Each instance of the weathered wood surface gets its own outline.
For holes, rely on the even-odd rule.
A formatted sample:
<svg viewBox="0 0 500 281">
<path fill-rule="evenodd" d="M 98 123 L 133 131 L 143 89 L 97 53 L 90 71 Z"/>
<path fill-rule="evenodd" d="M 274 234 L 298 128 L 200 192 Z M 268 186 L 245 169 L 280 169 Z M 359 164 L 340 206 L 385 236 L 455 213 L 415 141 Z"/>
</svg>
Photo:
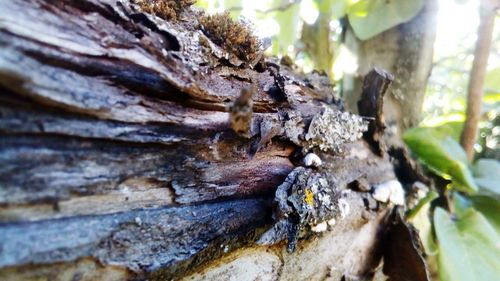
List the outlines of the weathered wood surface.
<svg viewBox="0 0 500 281">
<path fill-rule="evenodd" d="M 69 280 L 176 279 L 207 265 L 228 252 L 244 246 L 254 249 L 253 243 L 272 222 L 272 202 L 276 188 L 301 161 L 304 151 L 315 151 L 324 162 L 319 171 L 332 177 L 339 194 L 358 181 L 370 186 L 396 178 L 390 158 L 374 155 L 365 141 L 356 140 L 359 129 L 352 125 L 360 120 L 347 114 L 339 114 L 328 139 L 306 138 L 309 126 L 321 118 L 326 106 L 337 113 L 342 107 L 326 77 L 316 74 L 305 76 L 266 58 L 256 62 L 244 62 L 214 44 L 202 32 L 198 23 L 201 12 L 189 8 L 174 21 L 167 21 L 139 11 L 137 6 L 127 1 L 96 0 L 62 1 L 34 0 L 0 0 L 0 276 L 8 280 L 46 278 L 53 280 Z M 297 254 L 282 253 L 283 245 L 266 247 L 275 251 L 280 262 L 271 278 L 293 279 L 287 259 L 300 259 L 301 255 L 317 246 L 307 240 L 341 238 L 331 245 L 345 245 L 343 249 L 358 253 L 335 269 L 340 275 L 365 276 L 372 273 L 381 258 L 371 250 L 379 244 L 377 230 L 387 210 L 386 206 L 376 204 L 368 193 L 357 190 L 344 197 L 354 211 L 339 219 L 337 229 L 321 238 L 307 236 Z M 246 86 L 254 86 L 253 115 L 249 139 L 239 137 L 230 129 L 228 108 Z M 309 268 L 325 272 L 341 251 Z M 318 148 L 319 144 L 331 148 L 325 152 Z"/>
</svg>

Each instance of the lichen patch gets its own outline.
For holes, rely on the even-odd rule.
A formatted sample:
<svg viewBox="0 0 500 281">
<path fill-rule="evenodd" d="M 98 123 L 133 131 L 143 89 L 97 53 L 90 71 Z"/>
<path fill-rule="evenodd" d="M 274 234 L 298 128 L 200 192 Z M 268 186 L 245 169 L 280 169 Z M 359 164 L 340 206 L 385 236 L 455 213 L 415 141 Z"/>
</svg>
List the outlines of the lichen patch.
<svg viewBox="0 0 500 281">
<path fill-rule="evenodd" d="M 316 115 L 311 122 L 306 135 L 304 144 L 307 149 L 318 147 L 323 151 L 328 152 L 326 151 L 340 152 L 344 143 L 353 142 L 361 138 L 363 134 L 368 128 L 368 124 L 359 116 L 345 112 L 337 111 L 327 106 L 324 106 L 324 110 L 322 114 Z"/>
<path fill-rule="evenodd" d="M 314 231 L 321 232 L 327 229 L 327 223 L 336 217 L 343 218 L 349 213 L 345 210 L 345 206 L 340 206 L 339 203 L 345 204 L 341 202 L 341 192 L 335 187 L 334 183 L 328 181 L 325 175 L 312 169 L 301 167 L 297 167 L 288 175 L 285 181 L 277 189 L 275 199 L 275 207 L 274 217 L 277 223 L 270 229 L 259 239 L 258 243 L 263 244 L 273 244 L 287 238 L 288 242 L 288 251 L 292 253 L 295 249 L 300 231 L 308 227 Z"/>
</svg>

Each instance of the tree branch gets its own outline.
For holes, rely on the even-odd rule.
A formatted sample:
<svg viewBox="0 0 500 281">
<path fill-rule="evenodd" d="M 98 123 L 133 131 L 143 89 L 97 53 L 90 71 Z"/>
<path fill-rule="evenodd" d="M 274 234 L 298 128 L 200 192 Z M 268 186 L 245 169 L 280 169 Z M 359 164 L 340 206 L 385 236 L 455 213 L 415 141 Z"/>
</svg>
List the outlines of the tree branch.
<svg viewBox="0 0 500 281">
<path fill-rule="evenodd" d="M 470 75 L 468 87 L 467 104 L 466 118 L 461 136 L 461 144 L 465 151 L 469 160 L 472 160 L 474 152 L 473 147 L 477 137 L 478 129 L 478 124 L 480 119 L 482 102 L 483 89 L 489 55 L 491 47 L 495 16 L 495 8 L 492 1 L 488 0 L 482 0 L 480 8 L 480 24 L 478 30 L 478 36 L 474 53 L 474 59 Z"/>
</svg>

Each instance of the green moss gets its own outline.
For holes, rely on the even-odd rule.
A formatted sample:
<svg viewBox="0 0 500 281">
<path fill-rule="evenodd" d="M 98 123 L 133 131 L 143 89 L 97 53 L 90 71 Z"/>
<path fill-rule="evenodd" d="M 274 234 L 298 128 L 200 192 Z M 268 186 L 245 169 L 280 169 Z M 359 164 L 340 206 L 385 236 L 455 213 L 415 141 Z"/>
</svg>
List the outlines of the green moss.
<svg viewBox="0 0 500 281">
<path fill-rule="evenodd" d="M 260 43 L 257 37 L 253 35 L 253 34 L 249 27 L 242 23 L 234 20 L 231 18 L 229 12 L 225 12 L 220 14 L 210 15 L 203 16 L 200 20 L 204 34 L 208 37 L 216 44 L 220 46 L 228 52 L 234 54 L 240 59 L 246 61 L 254 61 L 260 50 Z"/>
<path fill-rule="evenodd" d="M 139 5 L 142 11 L 148 13 L 154 14 L 157 16 L 166 20 L 176 20 L 181 12 L 185 9 L 194 4 L 197 0 L 175 0 L 177 1 L 171 0 L 134 0 L 134 3 Z"/>
</svg>

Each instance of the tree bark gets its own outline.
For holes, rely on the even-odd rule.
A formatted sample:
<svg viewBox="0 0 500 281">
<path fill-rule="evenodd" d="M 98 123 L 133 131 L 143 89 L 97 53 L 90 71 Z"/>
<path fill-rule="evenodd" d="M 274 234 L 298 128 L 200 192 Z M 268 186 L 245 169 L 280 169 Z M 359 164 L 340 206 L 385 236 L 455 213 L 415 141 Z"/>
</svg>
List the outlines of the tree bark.
<svg viewBox="0 0 500 281">
<path fill-rule="evenodd" d="M 427 276 L 421 250 L 415 244 L 419 237 L 398 216 L 398 208 L 376 202 L 368 191 L 373 186 L 393 181 L 406 172 L 393 165 L 387 153 L 373 154 L 369 144 L 360 138 L 366 123 L 359 117 L 342 111 L 340 102 L 324 81 L 327 77 L 316 74 L 307 77 L 258 54 L 258 60 L 245 61 L 212 42 L 199 23 L 202 12 L 189 8 L 179 11 L 173 21 L 142 12 L 139 6 L 127 1 L 94 0 L 66 1 L 30 0 L 2 1 L 0 9 L 0 274 L 3 280 L 112 280 L 223 279 L 236 274 L 243 274 L 250 279 L 319 279 L 363 278 L 372 276 L 383 258 L 403 270 L 410 280 L 426 280 Z M 278 225 L 275 192 L 291 174 L 300 176 L 313 175 L 306 179 L 312 191 L 307 212 L 316 214 L 314 220 L 295 224 L 300 233 L 297 251 L 287 254 L 284 236 L 263 247 L 255 244 L 263 232 Z M 248 139 L 234 132 L 229 121 L 235 110 L 233 103 L 244 90 L 253 89 Z M 304 160 L 307 153 L 313 153 L 323 161 L 313 168 Z M 387 241 L 395 232 L 406 231 L 399 245 Z M 402 247 L 413 254 L 403 261 L 393 257 Z M 330 230 L 316 235 L 310 230 L 328 221 Z M 414 183 L 401 177 L 401 183 L 406 187 Z M 383 269 L 390 276 L 402 272 Z M 318 194 L 331 194 L 328 200 Z"/>
<path fill-rule="evenodd" d="M 480 6 L 480 24 L 478 28 L 478 35 L 474 52 L 474 59 L 470 73 L 467 94 L 467 103 L 466 118 L 461 136 L 460 142 L 466 153 L 469 161 L 472 161 L 474 154 L 474 145 L 477 138 L 479 121 L 480 121 L 482 101 L 484 83 L 492 41 L 495 18 L 497 7 L 492 3 L 495 1 L 483 0 Z"/>
</svg>

